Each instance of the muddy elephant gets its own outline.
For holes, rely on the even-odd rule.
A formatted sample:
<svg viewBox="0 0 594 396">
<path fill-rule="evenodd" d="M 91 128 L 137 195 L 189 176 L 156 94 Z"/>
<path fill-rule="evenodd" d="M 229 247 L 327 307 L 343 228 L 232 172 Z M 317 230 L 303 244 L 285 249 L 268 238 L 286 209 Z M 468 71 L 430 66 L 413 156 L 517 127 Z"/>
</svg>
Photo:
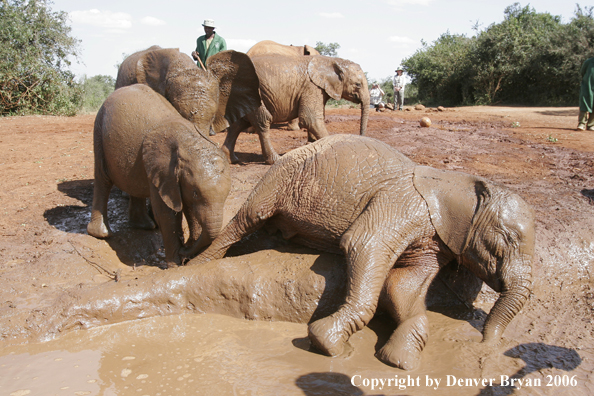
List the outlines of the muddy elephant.
<svg viewBox="0 0 594 396">
<path fill-rule="evenodd" d="M 300 46 L 286 45 L 280 44 L 271 40 L 265 40 L 257 43 L 248 50 L 246 54 L 251 58 L 258 56 L 274 54 L 290 56 L 308 56 L 321 55 L 315 48 L 308 45 Z"/>
<path fill-rule="evenodd" d="M 508 324 L 520 310 L 531 292 L 532 263 L 534 252 L 534 214 L 532 208 L 520 197 L 503 186 L 469 174 L 440 170 L 418 165 L 393 148 L 375 139 L 352 135 L 333 135 L 286 154 L 270 168 L 232 220 L 210 246 L 190 263 L 197 264 L 222 257 L 232 244 L 266 224 L 267 228 L 281 231 L 283 236 L 310 247 L 347 255 L 347 290 L 344 302 L 336 312 L 309 324 L 309 337 L 313 345 L 328 355 L 335 356 L 343 352 L 344 345 L 351 335 L 368 324 L 380 303 L 393 317 L 398 324 L 390 339 L 377 353 L 378 358 L 388 364 L 404 369 L 413 369 L 419 365 L 421 353 L 429 337 L 425 301 L 428 288 L 441 267 L 455 260 L 500 293 L 484 324 L 483 343 L 497 343 Z"/>
<path fill-rule="evenodd" d="M 257 43 L 248 50 L 247 55 L 251 58 L 264 55 L 270 55 L 274 54 L 288 56 L 310 56 L 321 55 L 315 48 L 308 45 L 301 46 L 285 45 L 269 40 L 265 40 Z M 290 130 L 294 130 L 295 131 L 300 130 L 299 123 L 299 119 L 295 118 L 289 122 L 288 126 Z"/>
<path fill-rule="evenodd" d="M 208 71 L 198 68 L 193 60 L 187 55 L 174 48 L 163 49 L 157 45 L 146 50 L 135 53 L 126 58 L 119 68 L 115 87 L 118 88 L 138 83 L 147 85 L 166 98 L 182 116 L 195 124 L 200 133 L 213 134 L 222 130 L 260 105 L 258 90 L 259 85 L 258 78 L 250 58 L 245 54 L 231 50 L 218 53 L 207 60 Z M 211 110 L 209 108 L 209 117 L 204 117 L 204 110 L 208 107 L 216 109 L 214 118 L 210 117 Z"/>
<path fill-rule="evenodd" d="M 110 191 L 113 184 L 130 195 L 130 222 L 133 227 L 151 229 L 156 227 L 146 211 L 145 198 L 150 197 L 153 214 L 162 234 L 167 266 L 172 267 L 179 265 L 183 256 L 194 255 L 218 235 L 222 227 L 224 203 L 230 189 L 230 169 L 227 159 L 215 143 L 197 133 L 195 125 L 183 118 L 166 99 L 147 86 L 139 84 L 116 89 L 106 100 L 97 114 L 94 127 L 94 190 L 91 217 L 87 230 L 90 235 L 100 238 L 110 237 L 111 233 L 107 216 L 107 204 Z M 182 214 L 186 218 L 189 230 L 189 240 L 183 245 Z"/>
<path fill-rule="evenodd" d="M 360 135 L 365 134 L 369 112 L 370 97 L 366 77 L 359 65 L 344 59 L 319 55 L 303 57 L 271 55 L 252 57 L 260 82 L 261 106 L 255 111 L 242 118 L 230 126 L 223 148 L 232 163 L 239 161 L 234 152 L 235 144 L 239 134 L 251 125 L 259 135 L 263 155 L 267 164 L 273 164 L 279 157 L 272 146 L 269 135 L 270 123 L 290 121 L 297 117 L 301 126 L 307 129 L 312 141 L 329 135 L 325 126 L 325 104 L 331 98 L 338 100 L 343 98 L 361 105 Z"/>
</svg>

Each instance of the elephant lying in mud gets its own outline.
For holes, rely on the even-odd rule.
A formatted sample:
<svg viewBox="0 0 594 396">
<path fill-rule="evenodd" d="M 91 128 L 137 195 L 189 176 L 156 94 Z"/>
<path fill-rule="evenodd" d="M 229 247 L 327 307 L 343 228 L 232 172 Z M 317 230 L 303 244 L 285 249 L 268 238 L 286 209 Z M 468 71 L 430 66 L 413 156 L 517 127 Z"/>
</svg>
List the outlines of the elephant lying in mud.
<svg viewBox="0 0 594 396">
<path fill-rule="evenodd" d="M 200 133 L 210 133 L 219 132 L 260 105 L 260 98 L 258 93 L 259 81 L 253 65 L 249 57 L 245 54 L 231 50 L 218 53 L 207 60 L 208 71 L 198 68 L 192 59 L 175 48 L 164 49 L 158 46 L 153 46 L 148 49 L 132 54 L 123 61 L 119 69 L 115 85 L 116 89 L 138 83 L 147 85 L 167 99 L 183 117 L 194 123 Z M 204 117 L 204 109 L 208 106 L 216 108 L 213 120 L 211 113 Z"/>
<path fill-rule="evenodd" d="M 343 98 L 361 105 L 360 135 L 365 134 L 368 119 L 370 99 L 366 77 L 359 65 L 345 59 L 322 56 L 287 56 L 274 54 L 254 57 L 252 61 L 256 69 L 260 83 L 261 106 L 255 111 L 242 118 L 230 126 L 223 148 L 232 163 L 238 162 L 234 149 L 238 135 L 252 125 L 259 136 L 263 154 L 266 164 L 273 164 L 279 157 L 270 143 L 269 130 L 271 123 L 290 121 L 298 117 L 300 125 L 308 130 L 311 140 L 316 140 L 329 135 L 325 126 L 325 104 L 331 98 L 338 100 Z"/>
<path fill-rule="evenodd" d="M 196 131 L 195 125 L 183 118 L 166 99 L 145 85 L 137 84 L 115 90 L 106 100 L 97 114 L 94 129 L 94 153 L 95 157 L 94 190 L 91 219 L 86 229 L 90 235 L 100 238 L 106 238 L 112 234 L 107 217 L 107 204 L 111 187 L 115 185 L 130 195 L 130 222 L 135 227 L 153 229 L 155 225 L 146 212 L 145 198 L 150 197 L 154 217 L 161 230 L 168 268 L 180 265 L 180 255 L 194 255 L 217 236 L 222 226 L 224 204 L 230 189 L 230 171 L 228 161 L 217 145 Z M 182 212 L 188 223 L 190 235 L 187 245 L 183 249 Z M 215 109 L 205 108 L 202 113 L 214 114 Z"/>
<path fill-rule="evenodd" d="M 210 246 L 189 263 L 195 265 L 223 257 L 231 245 L 265 225 L 281 231 L 284 237 L 313 248 L 345 254 L 347 261 L 347 291 L 345 301 L 335 313 L 309 324 L 309 336 L 312 344 L 328 355 L 340 355 L 348 338 L 368 324 L 380 303 L 394 318 L 398 325 L 389 340 L 376 354 L 380 360 L 403 369 L 414 369 L 420 362 L 420 355 L 428 338 L 428 322 L 425 310 L 425 299 L 429 285 L 441 268 L 454 259 L 501 294 L 484 323 L 483 343 L 497 343 L 508 324 L 523 306 L 531 291 L 532 262 L 534 251 L 534 212 L 521 198 L 498 184 L 467 174 L 440 170 L 418 165 L 391 147 L 377 140 L 353 135 L 334 135 L 287 153 L 266 173 L 237 214 Z"/>
</svg>

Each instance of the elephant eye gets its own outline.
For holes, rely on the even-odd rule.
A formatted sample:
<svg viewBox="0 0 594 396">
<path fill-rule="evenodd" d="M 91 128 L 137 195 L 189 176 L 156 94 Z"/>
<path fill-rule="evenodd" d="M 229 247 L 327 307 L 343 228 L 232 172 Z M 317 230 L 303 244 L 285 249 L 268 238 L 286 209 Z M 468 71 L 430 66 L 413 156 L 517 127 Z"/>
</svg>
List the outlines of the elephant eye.
<svg viewBox="0 0 594 396">
<path fill-rule="evenodd" d="M 359 88 L 362 86 L 361 83 L 356 83 L 356 87 Z"/>
</svg>

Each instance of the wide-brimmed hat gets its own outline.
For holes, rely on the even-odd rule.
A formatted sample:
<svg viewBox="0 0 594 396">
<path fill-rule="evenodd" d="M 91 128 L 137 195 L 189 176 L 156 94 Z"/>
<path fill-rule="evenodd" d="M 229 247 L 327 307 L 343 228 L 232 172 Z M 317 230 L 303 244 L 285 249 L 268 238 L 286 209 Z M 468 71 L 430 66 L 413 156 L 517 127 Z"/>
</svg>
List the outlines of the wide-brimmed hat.
<svg viewBox="0 0 594 396">
<path fill-rule="evenodd" d="M 395 71 L 395 72 L 402 71 L 403 73 L 404 69 L 403 71 L 402 67 L 398 67 Z"/>
<path fill-rule="evenodd" d="M 201 26 L 215 28 L 215 25 L 214 20 L 210 19 L 205 19 L 203 25 Z"/>
</svg>

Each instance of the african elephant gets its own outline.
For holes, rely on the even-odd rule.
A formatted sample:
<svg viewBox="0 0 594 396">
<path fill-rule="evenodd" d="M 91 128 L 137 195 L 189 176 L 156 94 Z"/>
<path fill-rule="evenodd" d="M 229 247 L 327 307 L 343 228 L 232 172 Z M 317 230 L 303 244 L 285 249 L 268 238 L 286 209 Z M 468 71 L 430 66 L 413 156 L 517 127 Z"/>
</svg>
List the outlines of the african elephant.
<svg viewBox="0 0 594 396">
<path fill-rule="evenodd" d="M 227 159 L 215 143 L 197 133 L 195 125 L 183 118 L 166 99 L 145 85 L 136 84 L 115 90 L 106 100 L 98 112 L 94 127 L 94 190 L 91 217 L 87 230 L 90 235 L 100 238 L 106 238 L 112 234 L 107 217 L 107 203 L 111 187 L 115 185 L 130 195 L 130 221 L 134 227 L 153 229 L 155 225 L 146 212 L 145 198 L 150 197 L 154 217 L 161 230 L 168 268 L 180 265 L 181 256 L 194 255 L 218 235 L 222 226 L 224 203 L 230 189 L 230 169 Z M 187 244 L 183 247 L 182 214 L 186 217 L 190 234 Z"/>
<path fill-rule="evenodd" d="M 270 55 L 274 54 L 288 56 L 310 56 L 321 55 L 315 48 L 308 45 L 300 46 L 286 45 L 280 44 L 270 40 L 265 40 L 255 44 L 255 45 L 250 48 L 246 54 L 251 58 L 264 55 Z M 288 126 L 290 130 L 294 130 L 295 131 L 300 130 L 299 123 L 299 119 L 295 118 L 289 122 Z"/>
<path fill-rule="evenodd" d="M 115 88 L 141 83 L 147 85 L 170 101 L 181 115 L 195 124 L 200 133 L 213 134 L 227 128 L 227 122 L 231 124 L 260 105 L 260 98 L 258 93 L 259 81 L 253 65 L 249 57 L 245 54 L 231 50 L 218 53 L 207 60 L 208 71 L 198 68 L 193 60 L 187 55 L 174 48 L 164 49 L 158 46 L 153 46 L 146 50 L 135 53 L 126 58 L 119 68 Z M 208 107 L 209 117 L 204 117 L 204 110 Z M 214 120 L 211 116 L 214 108 Z"/>
<path fill-rule="evenodd" d="M 403 369 L 414 369 L 420 362 L 420 355 L 428 338 L 428 320 L 426 314 L 425 299 L 429 286 L 441 267 L 455 260 L 501 294 L 484 323 L 483 342 L 497 343 L 508 324 L 523 306 L 531 291 L 532 262 L 534 251 L 534 211 L 524 200 L 501 185 L 468 174 L 440 170 L 418 165 L 390 146 L 370 138 L 351 135 L 333 135 L 286 154 L 270 168 L 232 220 L 210 246 L 190 263 L 197 264 L 222 257 L 232 244 L 266 224 L 267 228 L 280 230 L 283 236 L 313 248 L 345 254 L 347 261 L 347 289 L 345 301 L 336 312 L 309 324 L 309 337 L 313 345 L 330 356 L 340 355 L 349 336 L 368 324 L 380 303 L 394 318 L 397 326 L 390 339 L 376 354 L 380 360 Z"/>
<path fill-rule="evenodd" d="M 302 57 L 275 55 L 252 57 L 260 82 L 261 106 L 255 111 L 242 118 L 230 126 L 223 148 L 232 163 L 238 162 L 234 149 L 239 133 L 252 125 L 259 136 L 263 154 L 267 164 L 273 164 L 279 157 L 272 146 L 269 136 L 270 123 L 289 121 L 297 117 L 301 126 L 308 129 L 308 134 L 316 140 L 329 135 L 325 127 L 324 108 L 329 98 L 339 99 L 343 98 L 361 105 L 360 135 L 365 134 L 369 112 L 370 97 L 366 77 L 359 65 L 344 59 L 319 55 Z"/>
<path fill-rule="evenodd" d="M 290 56 L 308 56 L 321 55 L 315 48 L 308 45 L 301 46 L 285 45 L 269 40 L 265 40 L 257 43 L 248 50 L 247 55 L 251 58 L 258 56 L 274 54 Z"/>
</svg>

